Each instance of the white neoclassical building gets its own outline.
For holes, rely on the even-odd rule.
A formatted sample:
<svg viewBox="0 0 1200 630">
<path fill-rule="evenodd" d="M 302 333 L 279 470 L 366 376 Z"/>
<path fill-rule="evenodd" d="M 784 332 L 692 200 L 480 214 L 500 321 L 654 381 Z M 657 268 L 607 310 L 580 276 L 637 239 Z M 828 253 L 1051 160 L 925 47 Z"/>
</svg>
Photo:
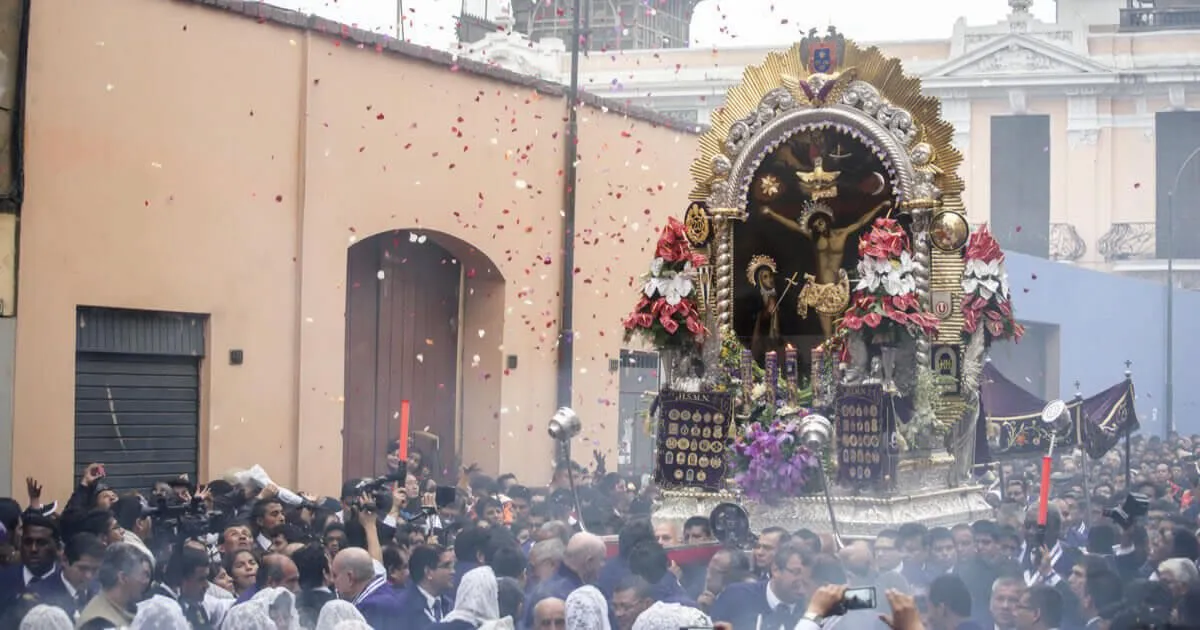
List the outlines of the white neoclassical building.
<svg viewBox="0 0 1200 630">
<path fill-rule="evenodd" d="M 969 214 L 974 223 L 988 222 L 1016 250 L 1083 266 L 1140 275 L 1158 275 L 1173 251 L 1179 280 L 1191 284 L 1192 259 L 1200 259 L 1200 200 L 1200 158 L 1180 170 L 1200 139 L 1200 0 L 1058 0 L 1056 23 L 1040 22 L 1029 11 L 1032 0 L 1009 0 L 1011 14 L 995 25 L 969 25 L 960 19 L 948 40 L 866 42 L 901 60 L 906 70 L 921 77 L 928 92 L 941 98 L 945 117 L 955 125 L 957 146 L 964 152 Z M 760 62 L 771 48 L 739 47 L 735 48 L 676 48 L 613 51 L 582 58 L 580 83 L 584 89 L 703 125 L 722 104 L 725 92 L 739 80 L 745 67 Z M 566 83 L 571 61 L 560 38 L 533 43 L 518 34 L 496 34 L 471 46 L 466 54 Z"/>
</svg>

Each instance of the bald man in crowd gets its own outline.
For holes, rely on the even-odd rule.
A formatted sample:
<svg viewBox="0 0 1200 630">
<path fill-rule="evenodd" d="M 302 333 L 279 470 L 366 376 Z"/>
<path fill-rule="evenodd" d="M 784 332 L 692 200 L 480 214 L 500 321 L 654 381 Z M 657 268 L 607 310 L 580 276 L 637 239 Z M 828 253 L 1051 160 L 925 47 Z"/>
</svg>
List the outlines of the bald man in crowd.
<svg viewBox="0 0 1200 630">
<path fill-rule="evenodd" d="M 541 600 L 533 609 L 533 624 L 530 630 L 565 630 L 565 601 L 552 597 Z"/>
<path fill-rule="evenodd" d="M 906 580 L 899 574 L 893 571 L 878 573 L 874 563 L 874 555 L 869 542 L 860 540 L 851 542 L 838 552 L 838 556 L 846 573 L 849 586 L 853 587 L 866 586 L 875 586 L 882 591 L 892 589 L 907 593 L 910 592 L 910 587 Z"/>
<path fill-rule="evenodd" d="M 534 610 L 543 599 L 554 598 L 565 601 L 572 591 L 585 585 L 594 584 L 606 559 L 607 553 L 606 547 L 602 539 L 595 535 L 583 532 L 574 534 L 570 539 L 563 556 L 563 560 L 556 573 L 538 585 L 531 594 L 526 606 L 524 627 L 533 627 L 534 619 Z"/>
<path fill-rule="evenodd" d="M 400 615 L 400 602 L 393 589 L 387 586 L 387 575 L 377 576 L 372 559 L 366 550 L 356 547 L 350 547 L 340 551 L 334 559 L 331 568 L 334 586 L 341 599 L 351 602 L 364 617 L 369 625 L 376 630 L 384 630 L 396 618 Z"/>
</svg>

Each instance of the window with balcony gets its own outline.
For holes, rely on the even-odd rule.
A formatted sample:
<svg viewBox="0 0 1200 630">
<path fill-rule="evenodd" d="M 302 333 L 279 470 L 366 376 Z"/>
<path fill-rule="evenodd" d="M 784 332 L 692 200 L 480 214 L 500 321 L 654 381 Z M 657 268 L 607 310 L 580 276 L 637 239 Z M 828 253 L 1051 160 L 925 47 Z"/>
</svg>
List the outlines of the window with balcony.
<svg viewBox="0 0 1200 630">
<path fill-rule="evenodd" d="M 1047 258 L 1050 254 L 1050 117 L 1045 115 L 992 116 L 991 123 L 991 226 L 998 239 L 1009 250 Z"/>
</svg>

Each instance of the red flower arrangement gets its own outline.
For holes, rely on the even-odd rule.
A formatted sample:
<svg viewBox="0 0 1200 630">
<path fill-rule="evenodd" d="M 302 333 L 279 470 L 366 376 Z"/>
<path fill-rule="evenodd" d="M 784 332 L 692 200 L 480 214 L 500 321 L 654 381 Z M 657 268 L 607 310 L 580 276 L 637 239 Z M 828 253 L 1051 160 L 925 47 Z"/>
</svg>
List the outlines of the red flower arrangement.
<svg viewBox="0 0 1200 630">
<path fill-rule="evenodd" d="M 696 277 L 698 270 L 706 261 L 703 255 L 693 251 L 686 237 L 684 224 L 672 217 L 663 229 L 655 250 L 655 257 L 642 289 L 642 295 L 630 316 L 623 321 L 627 343 L 636 333 L 648 337 L 656 347 L 681 346 L 688 343 L 699 344 L 707 332 L 702 322 L 696 298 Z"/>
<path fill-rule="evenodd" d="M 966 265 L 962 283 L 963 293 L 961 307 L 964 317 L 964 335 L 969 336 L 982 327 L 987 337 L 987 342 L 1006 339 L 1019 340 L 1025 329 L 1014 320 L 1007 275 L 1004 266 L 1005 256 L 1000 246 L 985 225 L 970 236 L 964 257 Z"/>
<path fill-rule="evenodd" d="M 889 218 L 880 218 L 875 221 L 871 230 L 859 243 L 858 280 L 849 306 L 839 327 L 854 331 L 864 329 L 879 330 L 883 327 L 899 327 L 911 332 L 919 331 L 928 336 L 935 336 L 940 322 L 933 314 L 922 311 L 916 293 L 916 281 L 908 236 L 897 221 Z"/>
</svg>

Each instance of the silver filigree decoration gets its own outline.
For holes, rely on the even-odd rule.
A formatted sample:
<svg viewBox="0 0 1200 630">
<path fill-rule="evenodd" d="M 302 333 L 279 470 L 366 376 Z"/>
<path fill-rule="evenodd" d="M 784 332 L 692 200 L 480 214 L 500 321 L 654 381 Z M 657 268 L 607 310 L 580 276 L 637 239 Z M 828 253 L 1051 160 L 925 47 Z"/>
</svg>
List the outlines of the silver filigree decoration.
<svg viewBox="0 0 1200 630">
<path fill-rule="evenodd" d="M 723 178 L 728 176 L 732 167 L 732 163 L 728 156 L 724 154 L 716 154 L 711 160 L 711 165 L 713 176 Z"/>
<path fill-rule="evenodd" d="M 1064 223 L 1052 223 L 1050 237 L 1050 258 L 1057 261 L 1076 261 L 1082 258 L 1087 252 L 1087 246 L 1085 242 L 1079 235 L 1074 226 Z"/>
<path fill-rule="evenodd" d="M 742 152 L 747 141 L 764 126 L 776 118 L 780 113 L 795 109 L 798 105 L 793 96 L 786 88 L 780 87 L 770 91 L 762 97 L 755 111 L 731 125 L 730 129 L 724 144 L 724 148 L 726 156 L 735 156 Z"/>
<path fill-rule="evenodd" d="M 884 98 L 876 87 L 864 81 L 852 81 L 842 95 L 841 103 L 861 110 L 874 118 L 894 137 L 907 147 L 915 141 L 918 131 L 912 114 L 904 109 L 893 105 Z"/>
<path fill-rule="evenodd" d="M 1139 222 L 1137 223 L 1113 223 L 1109 231 L 1100 238 L 1098 244 L 1098 251 L 1108 262 L 1127 260 L 1151 259 L 1155 257 L 1156 239 L 1155 224 L 1151 222 Z"/>
</svg>

